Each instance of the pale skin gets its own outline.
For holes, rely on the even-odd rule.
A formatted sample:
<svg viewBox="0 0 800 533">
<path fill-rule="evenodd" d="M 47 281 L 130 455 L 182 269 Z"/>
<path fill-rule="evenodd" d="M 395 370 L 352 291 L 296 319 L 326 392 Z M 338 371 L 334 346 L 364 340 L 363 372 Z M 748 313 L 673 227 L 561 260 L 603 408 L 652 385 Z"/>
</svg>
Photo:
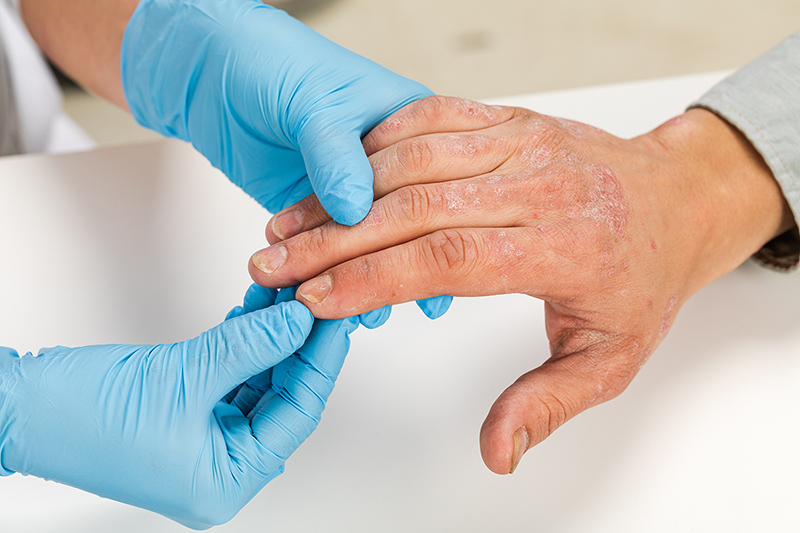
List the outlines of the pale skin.
<svg viewBox="0 0 800 533">
<path fill-rule="evenodd" d="M 682 304 L 700 288 L 737 267 L 770 240 L 794 226 L 792 215 L 773 176 L 759 155 L 738 131 L 708 110 L 693 109 L 640 137 L 625 141 L 590 126 L 539 115 L 525 109 L 487 106 L 454 98 L 433 97 L 408 106 L 377 127 L 363 140 L 375 173 L 376 202 L 366 220 L 351 228 L 333 224 L 312 196 L 276 215 L 267 225 L 267 240 L 273 245 L 253 255 L 250 274 L 262 286 L 281 287 L 299 284 L 298 297 L 318 318 L 340 318 L 384 306 L 444 294 L 463 296 L 521 293 L 543 300 L 551 357 L 544 365 L 523 375 L 497 399 L 481 429 L 480 444 L 485 465 L 498 474 L 513 472 L 524 453 L 576 414 L 620 395 L 664 338 Z"/>
<path fill-rule="evenodd" d="M 138 0 L 20 0 L 20 10 L 25 23 L 34 39 L 46 55 L 66 73 L 88 90 L 127 110 L 120 74 L 120 54 L 123 35 L 128 22 L 138 4 Z"/>
</svg>

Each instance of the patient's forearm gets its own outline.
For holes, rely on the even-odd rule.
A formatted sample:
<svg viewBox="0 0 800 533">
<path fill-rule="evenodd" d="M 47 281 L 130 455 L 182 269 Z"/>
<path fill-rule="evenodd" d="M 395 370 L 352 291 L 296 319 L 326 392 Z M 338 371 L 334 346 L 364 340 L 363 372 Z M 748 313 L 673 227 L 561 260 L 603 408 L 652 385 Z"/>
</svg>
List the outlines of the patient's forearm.
<svg viewBox="0 0 800 533">
<path fill-rule="evenodd" d="M 24 20 L 30 32 L 45 54 L 62 70 L 87 89 L 120 106 L 126 107 L 120 76 L 120 51 L 123 35 L 129 19 L 138 4 L 138 0 L 20 0 L 20 9 Z"/>
</svg>

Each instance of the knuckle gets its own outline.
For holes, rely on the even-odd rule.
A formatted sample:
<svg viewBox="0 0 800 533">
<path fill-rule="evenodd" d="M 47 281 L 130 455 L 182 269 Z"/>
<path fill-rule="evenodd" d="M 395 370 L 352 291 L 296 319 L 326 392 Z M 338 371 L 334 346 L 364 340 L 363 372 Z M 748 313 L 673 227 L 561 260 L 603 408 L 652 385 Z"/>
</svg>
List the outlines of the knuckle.
<svg viewBox="0 0 800 533">
<path fill-rule="evenodd" d="M 313 255 L 324 253 L 327 246 L 328 240 L 325 234 L 326 232 L 323 226 L 310 231 L 305 234 L 301 244 L 303 252 Z"/>
<path fill-rule="evenodd" d="M 330 249 L 332 245 L 332 240 L 330 234 L 329 227 L 327 224 L 310 230 L 303 233 L 298 237 L 285 245 L 290 248 L 288 256 L 293 257 L 304 258 L 310 262 L 317 258 L 322 258 L 330 256 Z"/>
<path fill-rule="evenodd" d="M 424 139 L 414 139 L 400 143 L 397 148 L 396 155 L 397 164 L 400 170 L 409 175 L 414 176 L 422 174 L 429 170 L 435 159 L 434 151 L 428 140 Z"/>
<path fill-rule="evenodd" d="M 335 287 L 343 296 L 337 304 L 336 319 L 360 314 L 381 307 L 385 301 L 395 298 L 403 286 L 395 278 L 395 272 L 404 272 L 407 267 L 407 262 L 395 262 L 391 256 L 387 257 L 383 254 L 372 254 L 359 257 L 333 269 L 335 280 Z"/>
<path fill-rule="evenodd" d="M 481 159 L 492 156 L 497 152 L 502 152 L 506 151 L 505 143 L 507 143 L 507 138 L 501 138 L 497 139 L 481 134 L 472 134 L 463 136 L 456 135 L 449 138 L 448 140 L 451 146 L 450 152 L 456 157 L 467 158 L 470 160 Z"/>
<path fill-rule="evenodd" d="M 449 105 L 449 98 L 441 95 L 434 95 L 422 100 L 418 110 L 421 114 L 424 120 L 436 123 L 442 120 L 446 117 Z"/>
<path fill-rule="evenodd" d="M 440 275 L 451 275 L 455 273 L 462 273 L 475 263 L 480 253 L 480 246 L 473 235 L 457 230 L 450 229 L 439 231 L 433 234 L 429 238 L 424 240 L 425 245 L 424 252 L 426 263 Z"/>
<path fill-rule="evenodd" d="M 526 135 L 521 138 L 514 153 L 520 160 L 531 168 L 536 169 L 542 169 L 561 159 L 565 159 L 565 140 L 559 132 L 551 129 L 543 125 L 536 125 L 531 127 L 530 135 Z"/>
<path fill-rule="evenodd" d="M 416 224 L 426 220 L 430 217 L 433 206 L 432 199 L 424 187 L 414 186 L 409 186 L 398 190 L 394 193 L 392 204 L 396 211 L 396 218 L 398 222 L 403 223 L 410 221 Z"/>
<path fill-rule="evenodd" d="M 595 401 L 598 403 L 610 400 L 618 396 L 626 390 L 646 360 L 646 356 L 641 353 L 640 342 L 633 340 L 615 341 L 609 345 L 605 353 L 599 352 L 590 356 L 590 360 L 593 367 L 596 383 Z"/>
<path fill-rule="evenodd" d="M 557 396 L 552 394 L 546 394 L 541 399 L 541 404 L 544 412 L 543 413 L 546 424 L 548 435 L 552 434 L 561 426 L 568 421 L 571 416 L 572 410 L 570 406 L 563 400 Z"/>
<path fill-rule="evenodd" d="M 569 163 L 573 161 L 568 154 L 570 146 L 567 134 L 555 119 L 527 110 L 520 110 L 511 121 L 520 132 L 511 146 L 510 153 L 528 168 L 539 170 L 557 162 Z"/>
</svg>

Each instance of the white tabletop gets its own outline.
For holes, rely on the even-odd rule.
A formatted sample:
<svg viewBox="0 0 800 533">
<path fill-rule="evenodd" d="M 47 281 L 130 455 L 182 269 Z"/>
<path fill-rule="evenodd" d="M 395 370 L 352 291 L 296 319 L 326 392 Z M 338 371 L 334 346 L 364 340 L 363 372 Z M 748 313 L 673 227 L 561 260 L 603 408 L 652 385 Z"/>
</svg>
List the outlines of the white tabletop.
<svg viewBox="0 0 800 533">
<path fill-rule="evenodd" d="M 352 351 L 318 430 L 288 462 L 286 472 L 266 487 L 234 520 L 214 531 L 328 532 L 527 531 L 556 532 L 797 531 L 800 523 L 800 416 L 800 317 L 795 305 L 800 295 L 800 274 L 778 275 L 748 264 L 699 292 L 682 310 L 669 336 L 623 396 L 576 418 L 527 454 L 514 476 L 495 476 L 481 464 L 477 432 L 493 400 L 520 375 L 547 357 L 541 302 L 519 296 L 456 300 L 451 311 L 439 321 L 427 321 L 413 305 L 398 306 L 386 327 L 354 334 Z M 59 156 L 26 156 L 0 160 L 0 303 L 0 343 L 23 351 L 56 344 L 151 343 L 186 339 L 219 322 L 250 284 L 245 265 L 251 252 L 262 246 L 266 213 L 186 146 L 176 141 Z M 185 529 L 162 517 L 49 482 L 17 475 L 0 480 L 0 532 L 173 532 Z M 716 74 L 503 99 L 502 102 L 585 121 L 625 137 L 643 133 L 678 112 L 722 76 Z"/>
</svg>

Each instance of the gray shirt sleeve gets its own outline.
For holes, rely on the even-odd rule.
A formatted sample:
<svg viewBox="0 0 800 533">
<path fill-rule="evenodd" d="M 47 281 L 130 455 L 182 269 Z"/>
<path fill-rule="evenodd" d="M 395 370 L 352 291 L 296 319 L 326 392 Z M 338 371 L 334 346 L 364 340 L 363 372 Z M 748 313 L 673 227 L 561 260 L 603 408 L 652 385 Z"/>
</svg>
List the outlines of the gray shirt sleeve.
<svg viewBox="0 0 800 533">
<path fill-rule="evenodd" d="M 793 34 L 774 48 L 717 85 L 692 106 L 709 109 L 725 119 L 740 130 L 762 156 L 778 182 L 797 222 L 800 221 L 800 31 Z M 781 270 L 789 270 L 796 267 L 800 261 L 800 236 L 796 228 L 767 244 L 754 258 L 767 266 Z"/>
<path fill-rule="evenodd" d="M 4 47 L 3 37 L 0 33 L 0 156 L 22 153 L 22 145 L 20 129 L 10 76 L 9 69 Z"/>
</svg>

